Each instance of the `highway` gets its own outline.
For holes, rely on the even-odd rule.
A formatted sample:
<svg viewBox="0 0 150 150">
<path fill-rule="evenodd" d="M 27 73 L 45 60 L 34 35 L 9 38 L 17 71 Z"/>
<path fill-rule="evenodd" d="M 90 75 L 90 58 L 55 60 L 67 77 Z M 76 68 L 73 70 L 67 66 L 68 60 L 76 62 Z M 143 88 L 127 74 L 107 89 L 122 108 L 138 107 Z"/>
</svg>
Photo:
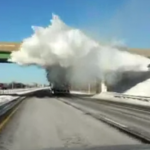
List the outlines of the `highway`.
<svg viewBox="0 0 150 150">
<path fill-rule="evenodd" d="M 72 99 L 52 97 L 50 98 L 41 98 L 33 97 L 23 101 L 19 108 L 12 118 L 10 119 L 8 124 L 5 126 L 0 135 L 0 149 L 9 150 L 24 150 L 48 148 L 67 147 L 87 147 L 96 146 L 113 145 L 140 144 L 141 142 L 133 138 L 102 122 L 98 120 L 71 106 L 67 105 L 64 101 L 70 101 L 74 99 Z"/>
<path fill-rule="evenodd" d="M 150 111 L 146 109 L 138 107 L 138 108 L 135 107 L 131 105 L 129 106 L 121 104 L 106 102 L 98 100 L 99 101 L 95 100 L 78 98 L 72 98 L 74 97 L 67 99 L 63 100 L 65 103 L 83 111 L 87 114 L 88 114 L 100 120 L 105 120 L 105 122 L 112 122 L 119 127 L 123 127 L 123 128 L 133 132 L 145 138 L 146 140 L 147 138 L 150 144 Z"/>
</svg>

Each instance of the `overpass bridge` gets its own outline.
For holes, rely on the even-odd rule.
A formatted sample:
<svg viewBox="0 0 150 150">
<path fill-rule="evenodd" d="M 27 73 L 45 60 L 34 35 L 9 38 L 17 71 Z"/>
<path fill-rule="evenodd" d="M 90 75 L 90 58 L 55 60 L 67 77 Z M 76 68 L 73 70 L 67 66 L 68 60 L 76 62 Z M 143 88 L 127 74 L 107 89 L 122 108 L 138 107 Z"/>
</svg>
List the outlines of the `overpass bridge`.
<svg viewBox="0 0 150 150">
<path fill-rule="evenodd" d="M 22 43 L 12 42 L 0 42 L 0 61 L 1 63 L 6 62 L 6 63 L 9 61 L 7 61 L 10 56 L 10 54 L 11 52 L 19 50 L 20 44 Z"/>
<path fill-rule="evenodd" d="M 119 92 L 123 92 L 140 82 L 141 82 L 149 78 L 150 78 L 150 71 L 145 73 L 141 72 L 135 72 L 129 71 L 131 72 L 126 72 L 122 74 L 121 73 L 122 78 L 123 79 L 116 84 L 111 87 L 110 87 L 107 85 L 108 90 L 118 92 L 119 89 Z M 0 63 L 10 63 L 7 61 L 10 56 L 11 52 L 16 51 L 18 51 L 21 44 L 22 43 L 12 42 L 0 42 Z M 138 49 L 134 48 L 136 49 L 129 49 L 129 52 L 132 53 L 144 56 L 145 57 L 150 58 L 150 49 Z M 101 90 L 101 83 L 102 82 L 98 81 L 96 87 L 98 94 Z M 120 86 L 121 84 L 121 88 Z"/>
<path fill-rule="evenodd" d="M 9 62 L 7 60 L 10 56 L 10 54 L 11 52 L 19 50 L 19 48 L 21 44 L 21 42 L 0 42 L 0 62 L 7 62 L 5 63 Z M 128 52 L 132 53 L 137 54 L 150 58 L 150 49 L 143 49 L 133 48 L 128 50 L 130 51 Z"/>
</svg>

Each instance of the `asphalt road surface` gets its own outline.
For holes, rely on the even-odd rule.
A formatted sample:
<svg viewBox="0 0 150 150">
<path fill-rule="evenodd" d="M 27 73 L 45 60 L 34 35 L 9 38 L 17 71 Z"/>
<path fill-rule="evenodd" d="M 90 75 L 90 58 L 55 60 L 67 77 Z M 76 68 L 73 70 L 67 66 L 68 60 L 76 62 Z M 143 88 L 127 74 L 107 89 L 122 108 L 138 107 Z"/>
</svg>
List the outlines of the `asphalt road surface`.
<svg viewBox="0 0 150 150">
<path fill-rule="evenodd" d="M 37 98 L 33 97 L 33 98 L 28 99 L 22 103 L 17 112 L 11 119 L 3 130 L 0 135 L 0 149 L 9 150 L 30 150 L 47 148 L 68 147 L 85 147 L 111 145 L 141 144 L 140 142 L 120 132 L 112 127 L 108 126 L 108 125 L 97 120 L 92 117 L 85 114 L 81 111 L 66 104 L 60 100 L 56 98 Z"/>
<path fill-rule="evenodd" d="M 81 108 L 81 110 L 85 110 L 88 112 L 92 112 L 92 114 L 96 114 L 98 116 L 102 116 L 110 119 L 122 125 L 126 126 L 126 128 L 133 130 L 134 130 L 134 132 L 138 133 L 150 138 L 150 111 L 143 110 L 139 108 L 137 108 L 130 106 L 130 107 L 122 105 L 118 105 L 114 103 L 103 102 L 99 100 L 98 101 L 85 99 L 77 98 L 69 98 L 67 99 L 63 99 L 61 100 L 66 102 L 66 101 L 71 104 L 75 104 L 76 107 Z"/>
</svg>

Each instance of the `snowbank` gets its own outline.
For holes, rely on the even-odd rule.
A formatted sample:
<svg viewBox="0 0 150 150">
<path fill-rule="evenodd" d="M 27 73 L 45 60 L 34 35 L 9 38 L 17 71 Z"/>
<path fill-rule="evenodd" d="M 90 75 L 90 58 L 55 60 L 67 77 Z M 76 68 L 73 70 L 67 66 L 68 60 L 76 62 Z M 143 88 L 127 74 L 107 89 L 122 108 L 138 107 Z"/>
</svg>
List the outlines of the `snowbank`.
<svg viewBox="0 0 150 150">
<path fill-rule="evenodd" d="M 0 96 L 0 104 L 11 101 L 19 97 L 17 96 Z"/>
<path fill-rule="evenodd" d="M 49 89 L 49 87 L 41 87 L 43 88 L 39 87 L 41 88 L 32 88 L 22 89 L 18 89 L 4 90 L 0 90 L 0 94 L 24 94 L 38 90 L 45 89 Z"/>
<path fill-rule="evenodd" d="M 139 83 L 135 86 L 125 92 L 124 94 L 132 95 L 143 96 L 150 96 L 150 79 L 144 81 L 140 83 Z"/>
</svg>

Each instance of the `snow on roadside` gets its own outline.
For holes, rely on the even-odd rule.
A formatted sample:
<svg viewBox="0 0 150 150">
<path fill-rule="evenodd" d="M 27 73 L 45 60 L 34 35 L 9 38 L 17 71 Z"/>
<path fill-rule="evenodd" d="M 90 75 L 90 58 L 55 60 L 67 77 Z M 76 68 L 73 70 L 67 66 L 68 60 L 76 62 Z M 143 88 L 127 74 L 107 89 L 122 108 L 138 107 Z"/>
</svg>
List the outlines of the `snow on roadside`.
<svg viewBox="0 0 150 150">
<path fill-rule="evenodd" d="M 0 104 L 3 103 L 11 101 L 19 97 L 17 96 L 0 96 Z"/>
<path fill-rule="evenodd" d="M 0 94 L 24 94 L 34 91 L 42 89 L 49 89 L 49 87 L 39 87 L 35 88 L 31 88 L 17 89 L 12 89 L 4 90 L 0 90 Z"/>
<path fill-rule="evenodd" d="M 41 88 L 35 88 L 21 89 L 7 90 L 0 90 L 0 93 L 3 94 L 17 94 L 22 95 L 20 94 L 25 94 L 36 91 L 43 89 L 49 89 L 49 87 L 43 87 Z M 0 104 L 11 101 L 19 97 L 19 96 L 4 95 L 0 95 Z"/>
<path fill-rule="evenodd" d="M 32 88 L 29 88 L 25 89 L 14 89 L 0 90 L 1 95 L 2 94 L 12 94 L 20 92 L 28 91 L 32 90 Z"/>
<path fill-rule="evenodd" d="M 98 94 L 97 94 L 91 97 L 93 98 L 97 98 L 100 99 L 98 98 L 103 99 L 110 99 L 114 98 L 115 93 L 113 92 L 102 92 Z"/>
<path fill-rule="evenodd" d="M 71 94 L 82 94 L 80 95 L 84 94 L 88 94 L 91 95 L 91 93 L 78 91 L 70 91 Z"/>
<path fill-rule="evenodd" d="M 117 102 L 132 104 L 136 105 L 149 106 L 150 106 L 150 101 L 146 101 L 138 100 L 130 98 L 126 98 L 128 99 L 114 97 L 115 93 L 116 94 L 118 93 L 108 92 L 103 92 L 99 94 L 97 94 L 91 97 L 93 99 L 103 100 Z"/>
<path fill-rule="evenodd" d="M 135 86 L 125 92 L 124 94 L 132 95 L 143 96 L 150 96 L 150 79 L 144 81 L 140 83 L 139 83 Z"/>
</svg>

